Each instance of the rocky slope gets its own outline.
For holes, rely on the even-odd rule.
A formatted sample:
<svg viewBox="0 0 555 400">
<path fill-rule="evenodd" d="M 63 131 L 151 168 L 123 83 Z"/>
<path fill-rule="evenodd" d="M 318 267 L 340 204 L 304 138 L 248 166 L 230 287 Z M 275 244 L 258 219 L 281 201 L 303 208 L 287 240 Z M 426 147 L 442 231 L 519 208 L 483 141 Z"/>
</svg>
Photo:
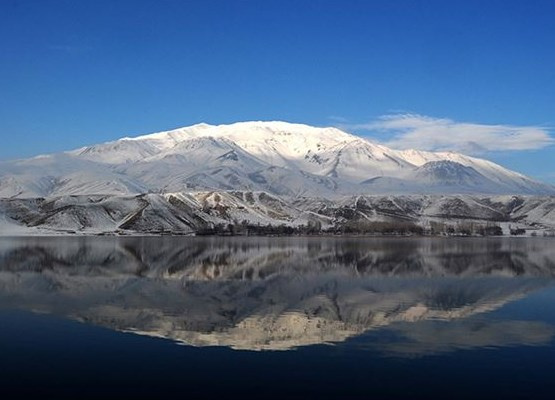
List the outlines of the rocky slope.
<svg viewBox="0 0 555 400">
<path fill-rule="evenodd" d="M 225 233 L 236 234 L 301 233 L 373 233 L 375 228 L 390 227 L 389 233 L 396 233 L 394 229 L 411 229 L 408 233 L 424 233 L 441 226 L 445 229 L 465 225 L 503 227 L 507 234 L 508 225 L 542 233 L 555 228 L 555 198 L 535 196 L 416 195 L 402 196 L 348 196 L 333 200 L 322 198 L 283 198 L 263 192 L 237 191 L 201 192 L 131 195 L 88 195 L 27 199 L 0 199 L 0 235 L 67 233 L 97 234 L 102 233 L 137 234 L 151 233 L 196 234 Z M 289 228 L 282 232 L 276 228 Z"/>
</svg>

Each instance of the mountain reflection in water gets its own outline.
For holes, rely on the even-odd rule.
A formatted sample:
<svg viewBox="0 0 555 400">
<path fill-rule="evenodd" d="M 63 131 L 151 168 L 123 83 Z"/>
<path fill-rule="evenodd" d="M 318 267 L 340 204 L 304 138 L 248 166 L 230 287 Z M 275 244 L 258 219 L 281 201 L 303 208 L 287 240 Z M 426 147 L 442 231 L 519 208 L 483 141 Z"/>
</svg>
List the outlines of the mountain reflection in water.
<svg viewBox="0 0 555 400">
<path fill-rule="evenodd" d="M 166 338 L 193 346 L 225 346 L 237 349 L 260 350 L 287 350 L 306 345 L 344 342 L 384 328 L 393 334 L 379 340 L 356 340 L 360 349 L 371 348 L 392 356 L 414 356 L 450 351 L 461 348 L 548 344 L 555 333 L 553 326 L 544 322 L 489 318 L 489 313 L 555 283 L 555 252 L 550 239 L 385 239 L 363 238 L 95 238 L 75 237 L 71 238 L 4 238 L 0 240 L 0 304 L 2 308 L 27 310 L 70 318 L 116 330 Z"/>
</svg>

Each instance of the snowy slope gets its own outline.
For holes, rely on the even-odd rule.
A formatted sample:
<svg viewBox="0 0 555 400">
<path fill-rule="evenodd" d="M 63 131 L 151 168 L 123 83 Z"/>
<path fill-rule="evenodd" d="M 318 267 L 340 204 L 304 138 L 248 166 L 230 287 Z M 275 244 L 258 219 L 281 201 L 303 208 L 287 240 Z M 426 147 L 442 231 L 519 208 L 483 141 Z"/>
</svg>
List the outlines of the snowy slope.
<svg viewBox="0 0 555 400">
<path fill-rule="evenodd" d="M 453 152 L 437 152 L 437 153 L 413 150 L 404 150 L 396 153 L 408 162 L 419 167 L 427 163 L 435 161 L 449 161 L 473 168 L 488 179 L 505 187 L 505 193 L 538 194 L 553 194 L 553 187 L 541 183 L 533 180 L 518 172 L 512 171 L 490 161 L 476 158 Z"/>
<path fill-rule="evenodd" d="M 0 162 L 0 197 L 41 197 L 74 194 L 119 194 L 162 193 L 198 190 L 239 190 L 264 191 L 283 196 L 335 197 L 352 194 L 403 193 L 430 193 L 535 194 L 555 194 L 555 188 L 488 161 L 450 152 L 437 153 L 414 150 L 397 151 L 334 128 L 320 128 L 283 122 L 264 122 L 255 121 L 216 126 L 203 124 L 85 147 L 60 154 L 40 156 L 29 159 Z"/>
<path fill-rule="evenodd" d="M 369 191 L 373 193 L 389 193 L 393 194 L 410 193 L 451 193 L 455 192 L 460 194 L 465 193 L 505 193 L 512 190 L 517 193 L 521 191 L 512 189 L 502 182 L 492 180 L 481 174 L 473 167 L 464 165 L 460 163 L 448 160 L 442 160 L 440 161 L 430 161 L 417 168 L 407 172 L 403 178 L 396 178 L 385 176 L 376 177 L 363 182 L 362 183 L 367 186 Z"/>
</svg>

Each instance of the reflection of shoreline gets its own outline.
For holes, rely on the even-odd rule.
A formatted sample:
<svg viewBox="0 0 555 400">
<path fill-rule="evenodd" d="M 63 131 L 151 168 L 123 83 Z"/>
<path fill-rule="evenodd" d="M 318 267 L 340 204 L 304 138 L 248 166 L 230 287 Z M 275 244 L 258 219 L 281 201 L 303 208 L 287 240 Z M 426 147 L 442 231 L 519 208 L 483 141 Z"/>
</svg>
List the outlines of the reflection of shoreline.
<svg viewBox="0 0 555 400">
<path fill-rule="evenodd" d="M 273 274 L 283 271 L 304 273 L 314 271 L 341 271 L 347 275 L 428 277 L 441 276 L 532 276 L 555 277 L 555 252 L 552 241 L 539 238 L 529 239 L 506 239 L 500 238 L 466 239 L 389 239 L 259 238 L 97 238 L 20 238 L 0 239 L 1 270 L 20 271 L 30 270 L 89 275 L 137 274 L 144 277 L 196 280 L 231 279 L 264 279 Z"/>
<path fill-rule="evenodd" d="M 370 330 L 389 326 L 405 338 L 405 342 L 384 344 L 382 351 L 402 355 L 426 353 L 463 347 L 545 343 L 554 335 L 551 326 L 534 322 L 527 331 L 519 321 L 482 321 L 480 326 L 473 325 L 473 316 L 486 313 L 555 283 L 553 275 L 555 257 L 549 247 L 536 243 L 499 241 L 454 243 L 449 241 L 368 242 L 360 241 L 257 242 L 200 240 L 184 241 L 150 239 L 132 240 L 34 240 L 0 241 L 0 302 L 3 306 L 51 313 L 119 330 L 166 338 L 197 346 L 226 346 L 238 349 L 261 350 L 284 350 L 311 344 L 341 342 Z M 433 341 L 444 332 L 456 340 Z"/>
</svg>

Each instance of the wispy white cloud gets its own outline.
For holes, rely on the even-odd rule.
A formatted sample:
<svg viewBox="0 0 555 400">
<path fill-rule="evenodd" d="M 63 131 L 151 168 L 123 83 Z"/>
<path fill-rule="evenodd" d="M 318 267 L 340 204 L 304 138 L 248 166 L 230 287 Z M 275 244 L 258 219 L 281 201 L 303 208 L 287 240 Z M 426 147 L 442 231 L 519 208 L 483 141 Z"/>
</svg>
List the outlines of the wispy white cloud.
<svg viewBox="0 0 555 400">
<path fill-rule="evenodd" d="M 349 125 L 345 124 L 340 127 L 353 131 L 368 131 L 377 134 L 381 134 L 381 142 L 390 147 L 402 149 L 412 148 L 425 150 L 442 151 L 450 150 L 468 153 L 479 153 L 499 151 L 515 151 L 541 149 L 554 144 L 555 140 L 547 128 L 536 126 L 492 125 L 472 123 L 463 123 L 444 118 L 435 118 L 418 114 L 404 113 L 383 116 L 369 123 Z"/>
</svg>

